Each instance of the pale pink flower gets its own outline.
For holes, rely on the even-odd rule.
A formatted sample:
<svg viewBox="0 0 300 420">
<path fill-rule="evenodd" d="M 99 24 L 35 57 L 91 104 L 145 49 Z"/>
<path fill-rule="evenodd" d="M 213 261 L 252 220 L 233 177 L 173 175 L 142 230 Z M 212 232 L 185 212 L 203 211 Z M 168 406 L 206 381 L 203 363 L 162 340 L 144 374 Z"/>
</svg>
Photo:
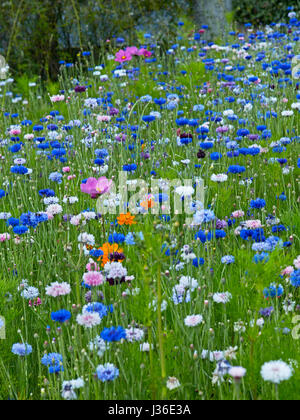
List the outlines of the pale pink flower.
<svg viewBox="0 0 300 420">
<path fill-rule="evenodd" d="M 286 267 L 283 271 L 282 269 L 281 275 L 284 276 L 289 276 L 294 272 L 294 268 L 293 266 L 290 266 Z"/>
<path fill-rule="evenodd" d="M 232 376 L 233 379 L 238 382 L 246 375 L 246 369 L 242 367 L 233 367 L 229 369 L 229 375 Z"/>
<path fill-rule="evenodd" d="M 91 271 L 100 271 L 101 269 L 99 265 L 95 262 L 91 260 L 86 266 L 86 270 L 90 272 Z"/>
<path fill-rule="evenodd" d="M 63 167 L 62 170 L 64 173 L 69 173 L 70 171 L 70 167 Z"/>
<path fill-rule="evenodd" d="M 10 239 L 10 235 L 7 233 L 2 233 L 4 234 L 0 234 L 0 242 L 5 242 L 5 241 Z"/>
<path fill-rule="evenodd" d="M 202 315 L 190 315 L 192 316 L 187 316 L 184 321 L 186 326 L 190 327 L 194 327 L 198 325 L 203 322 L 203 318 Z"/>
<path fill-rule="evenodd" d="M 111 119 L 111 117 L 106 115 L 98 115 L 97 118 L 98 121 L 101 122 L 109 122 Z"/>
<path fill-rule="evenodd" d="M 295 267 L 297 268 L 295 269 L 300 269 L 300 255 L 293 261 L 295 262 L 293 262 Z"/>
<path fill-rule="evenodd" d="M 259 220 L 249 220 L 245 222 L 246 227 L 249 229 L 254 229 L 261 228 L 262 226 L 261 221 Z"/>
<path fill-rule="evenodd" d="M 83 314 L 79 314 L 76 319 L 78 324 L 87 328 L 91 328 L 100 324 L 101 323 L 101 319 L 99 314 L 96 312 L 84 312 Z"/>
<path fill-rule="evenodd" d="M 245 215 L 244 211 L 240 210 L 236 210 L 238 211 L 234 211 L 232 214 L 232 217 L 236 218 L 240 218 L 244 217 L 244 213 Z"/>
<path fill-rule="evenodd" d="M 15 129 L 10 130 L 10 135 L 13 136 L 17 136 L 21 134 L 21 129 L 17 128 L 13 128 Z"/>
<path fill-rule="evenodd" d="M 63 95 L 55 95 L 51 97 L 50 98 L 50 99 L 52 103 L 61 102 L 65 100 L 65 96 Z"/>
<path fill-rule="evenodd" d="M 65 282 L 61 283 L 57 282 L 53 282 L 48 286 L 46 286 L 46 295 L 53 297 L 65 296 L 70 294 L 71 292 L 71 286 L 67 283 Z"/>
<path fill-rule="evenodd" d="M 83 280 L 85 284 L 92 287 L 101 285 L 104 283 L 104 279 L 101 273 L 100 273 L 96 271 L 89 271 L 83 275 Z"/>
</svg>

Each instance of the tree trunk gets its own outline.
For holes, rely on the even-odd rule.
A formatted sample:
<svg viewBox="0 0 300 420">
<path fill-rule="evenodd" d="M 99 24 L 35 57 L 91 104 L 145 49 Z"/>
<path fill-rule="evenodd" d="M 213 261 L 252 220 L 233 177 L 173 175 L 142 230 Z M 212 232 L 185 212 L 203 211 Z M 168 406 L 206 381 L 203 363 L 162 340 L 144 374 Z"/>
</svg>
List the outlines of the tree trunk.
<svg viewBox="0 0 300 420">
<path fill-rule="evenodd" d="M 232 0 L 194 0 L 194 17 L 196 25 L 200 28 L 203 25 L 208 25 L 209 28 L 206 31 L 205 38 L 208 40 L 212 40 L 216 38 L 220 38 L 224 36 L 226 27 L 226 13 L 232 11 Z"/>
</svg>

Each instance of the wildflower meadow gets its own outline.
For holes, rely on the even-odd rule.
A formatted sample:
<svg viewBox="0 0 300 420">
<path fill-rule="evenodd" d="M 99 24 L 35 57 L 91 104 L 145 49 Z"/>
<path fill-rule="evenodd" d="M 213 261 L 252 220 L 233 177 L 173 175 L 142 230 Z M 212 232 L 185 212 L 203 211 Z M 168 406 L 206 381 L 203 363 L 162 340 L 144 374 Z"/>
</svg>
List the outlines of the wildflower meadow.
<svg viewBox="0 0 300 420">
<path fill-rule="evenodd" d="M 300 381 L 300 189 L 300 15 L 286 6 L 284 20 L 258 28 L 248 23 L 238 27 L 231 21 L 221 39 L 206 40 L 206 24 L 196 28 L 179 16 L 175 34 L 162 44 L 155 33 L 140 33 L 134 46 L 123 36 L 108 40 L 97 53 L 92 49 L 81 50 L 74 61 L 61 60 L 57 83 L 46 84 L 39 78 L 28 79 L 21 94 L 9 64 L 3 57 L 0 61 L 0 256 L 0 400 L 175 400 L 298 400 Z"/>
</svg>

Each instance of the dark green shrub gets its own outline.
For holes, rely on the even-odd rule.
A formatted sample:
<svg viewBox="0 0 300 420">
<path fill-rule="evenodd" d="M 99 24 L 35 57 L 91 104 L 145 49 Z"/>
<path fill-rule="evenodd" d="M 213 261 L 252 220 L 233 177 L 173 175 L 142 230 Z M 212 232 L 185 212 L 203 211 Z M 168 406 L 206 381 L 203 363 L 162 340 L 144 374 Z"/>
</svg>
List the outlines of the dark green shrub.
<svg viewBox="0 0 300 420">
<path fill-rule="evenodd" d="M 235 16 L 238 23 L 242 24 L 250 22 L 257 27 L 259 26 L 281 21 L 288 22 L 288 7 L 294 7 L 294 11 L 299 12 L 300 10 L 300 0 L 234 0 L 233 5 L 236 11 Z"/>
</svg>

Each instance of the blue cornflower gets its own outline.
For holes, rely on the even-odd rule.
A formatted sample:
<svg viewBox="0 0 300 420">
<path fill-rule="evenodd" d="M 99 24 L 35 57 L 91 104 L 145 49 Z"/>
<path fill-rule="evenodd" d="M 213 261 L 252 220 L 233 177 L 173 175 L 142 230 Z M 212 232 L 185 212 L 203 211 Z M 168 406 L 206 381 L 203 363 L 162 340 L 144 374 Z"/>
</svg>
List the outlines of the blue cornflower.
<svg viewBox="0 0 300 420">
<path fill-rule="evenodd" d="M 9 147 L 9 151 L 12 153 L 16 153 L 20 151 L 22 146 L 22 144 L 18 143 L 16 144 L 12 145 L 14 146 Z"/>
<path fill-rule="evenodd" d="M 4 190 L 0 189 L 0 198 L 2 198 L 6 196 L 6 192 Z"/>
<path fill-rule="evenodd" d="M 124 165 L 123 167 L 123 171 L 129 172 L 133 172 L 137 169 L 137 165 L 135 164 L 127 164 L 129 165 Z"/>
<path fill-rule="evenodd" d="M 53 321 L 63 323 L 67 321 L 71 318 L 71 313 L 68 311 L 64 309 L 54 312 L 51 313 L 51 318 Z"/>
<path fill-rule="evenodd" d="M 265 263 L 269 261 L 269 254 L 264 252 L 260 253 L 262 254 L 255 254 L 254 259 L 253 257 L 254 262 L 258 264 L 260 262 L 265 262 Z"/>
<path fill-rule="evenodd" d="M 26 356 L 32 353 L 32 346 L 26 343 L 17 343 L 12 345 L 12 353 L 21 357 Z"/>
<path fill-rule="evenodd" d="M 275 283 L 272 283 L 269 287 L 264 289 L 263 293 L 265 298 L 271 298 L 280 297 L 283 295 L 284 291 L 282 285 L 277 286 Z"/>
<path fill-rule="evenodd" d="M 266 203 L 264 199 L 256 198 L 258 199 L 252 200 L 251 199 L 250 206 L 252 208 L 260 209 L 265 207 L 266 205 Z"/>
<path fill-rule="evenodd" d="M 195 233 L 195 240 L 199 239 L 202 243 L 205 243 L 207 239 L 204 231 L 200 230 L 196 235 Z"/>
<path fill-rule="evenodd" d="M 96 374 L 99 380 L 103 381 L 101 382 L 111 381 L 115 379 L 119 376 L 119 371 L 113 364 L 107 363 L 104 365 L 99 365 L 96 370 Z"/>
<path fill-rule="evenodd" d="M 286 229 L 284 225 L 280 224 L 281 225 L 274 225 L 272 228 L 272 233 L 278 233 L 284 231 L 286 231 Z"/>
<path fill-rule="evenodd" d="M 283 193 L 282 194 L 278 196 L 278 199 L 282 201 L 286 201 L 287 199 L 286 195 Z"/>
<path fill-rule="evenodd" d="M 62 363 L 63 363 L 63 358 L 61 354 L 57 353 L 48 353 L 50 354 L 46 354 L 42 357 L 41 362 L 44 366 L 48 366 L 49 373 L 57 373 L 64 370 Z"/>
<path fill-rule="evenodd" d="M 6 221 L 7 226 L 18 226 L 20 223 L 19 219 L 11 217 L 7 220 L 7 223 Z"/>
<path fill-rule="evenodd" d="M 101 250 L 94 249 L 90 251 L 89 254 L 90 256 L 98 258 L 102 256 L 103 255 L 104 255 L 103 251 Z"/>
<path fill-rule="evenodd" d="M 20 220 L 21 225 L 28 226 L 26 227 L 31 227 L 35 228 L 38 225 L 39 221 L 37 215 L 34 213 L 29 212 L 21 215 Z"/>
<path fill-rule="evenodd" d="M 101 318 L 102 318 L 108 315 L 108 313 L 112 313 L 113 311 L 113 305 L 107 306 L 100 302 L 94 302 L 89 304 L 84 308 L 85 311 L 90 312 L 97 312 Z"/>
<path fill-rule="evenodd" d="M 96 154 L 97 158 L 99 158 L 103 159 L 109 155 L 109 151 L 108 153 L 107 149 L 96 149 L 95 152 L 95 156 Z"/>
<path fill-rule="evenodd" d="M 231 264 L 235 262 L 235 258 L 234 256 L 226 255 L 228 256 L 223 256 L 221 259 L 221 261 L 222 263 L 227 265 Z"/>
<path fill-rule="evenodd" d="M 292 286 L 296 287 L 300 287 L 300 270 L 297 270 L 293 272 L 290 277 L 291 282 Z"/>
<path fill-rule="evenodd" d="M 16 226 L 13 228 L 13 232 L 18 235 L 20 235 L 24 234 L 28 231 L 28 227 L 26 226 Z"/>
<path fill-rule="evenodd" d="M 242 173 L 246 171 L 246 168 L 242 166 L 236 165 L 232 165 L 228 168 L 228 172 L 230 173 L 237 174 Z"/>
<path fill-rule="evenodd" d="M 49 175 L 49 180 L 54 181 L 52 182 L 57 182 L 59 184 L 63 183 L 62 182 L 62 174 L 58 172 L 54 172 Z"/>
<path fill-rule="evenodd" d="M 200 266 L 204 265 L 205 261 L 203 258 L 197 258 L 193 259 L 192 263 L 194 267 L 199 268 L 199 266 Z"/>
<path fill-rule="evenodd" d="M 222 154 L 221 153 L 213 152 L 215 153 L 211 153 L 210 158 L 211 160 L 216 161 L 222 158 Z"/>
<path fill-rule="evenodd" d="M 135 242 L 134 235 L 130 232 L 126 235 L 125 242 L 128 245 L 135 245 Z"/>
<path fill-rule="evenodd" d="M 11 173 L 18 174 L 23 174 L 23 175 L 28 173 L 28 169 L 25 167 L 21 165 L 17 165 L 19 166 L 14 166 L 10 168 Z"/>
<path fill-rule="evenodd" d="M 123 243 L 125 240 L 125 235 L 123 234 L 118 233 L 114 232 L 114 233 L 109 235 L 108 242 L 111 243 Z"/>
<path fill-rule="evenodd" d="M 118 341 L 119 341 L 126 338 L 126 332 L 124 328 L 120 326 L 116 327 L 106 328 L 101 332 L 100 336 L 103 340 L 111 342 Z"/>
</svg>

